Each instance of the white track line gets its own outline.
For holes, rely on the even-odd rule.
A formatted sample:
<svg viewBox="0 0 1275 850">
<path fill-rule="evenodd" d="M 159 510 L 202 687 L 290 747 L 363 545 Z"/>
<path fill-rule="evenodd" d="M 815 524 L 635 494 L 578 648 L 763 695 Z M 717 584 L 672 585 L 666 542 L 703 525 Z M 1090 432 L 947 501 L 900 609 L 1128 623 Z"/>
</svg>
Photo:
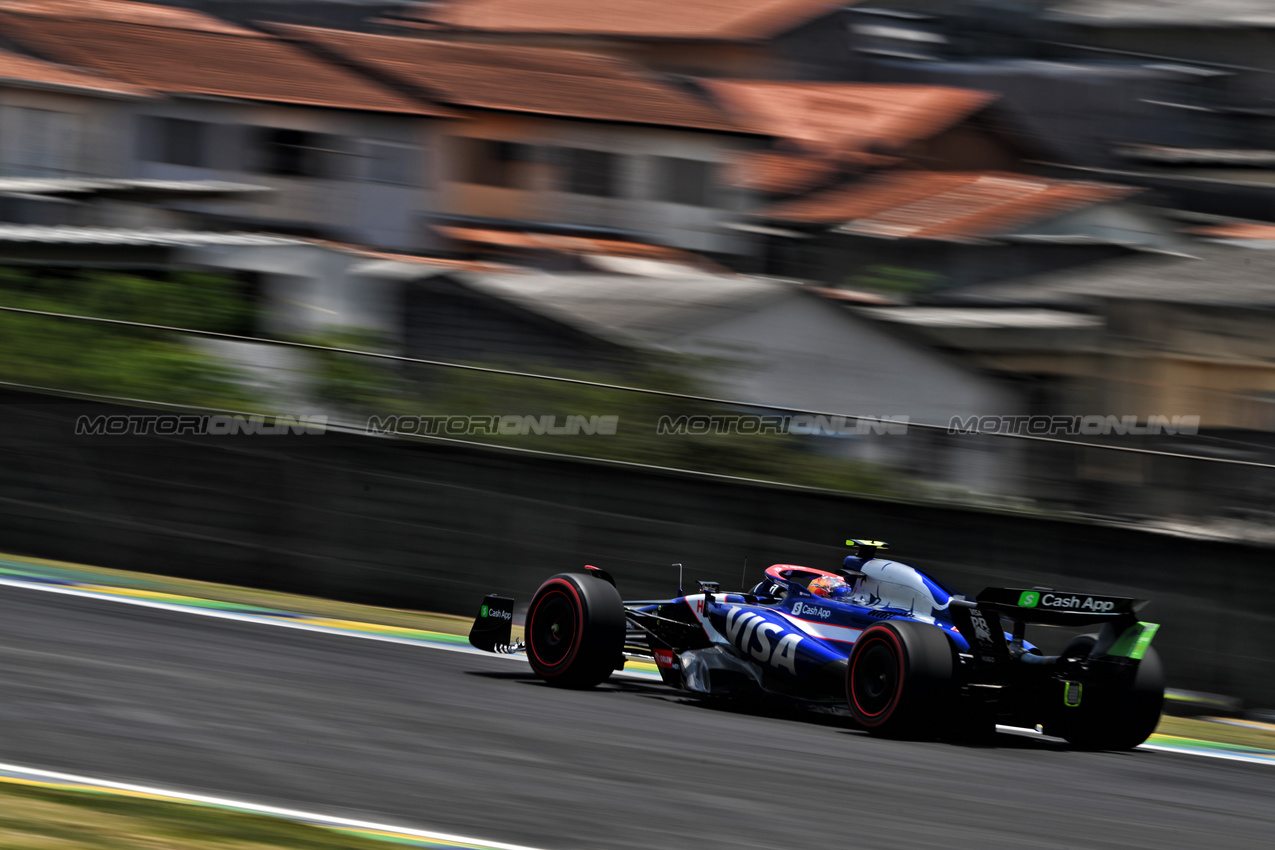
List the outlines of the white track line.
<svg viewBox="0 0 1275 850">
<path fill-rule="evenodd" d="M 129 597 L 8 578 L 0 578 L 0 586 L 5 586 L 126 604 L 167 611 L 304 631 L 384 642 L 474 655 L 489 658 L 502 658 L 526 663 L 526 655 L 491 653 L 471 647 L 434 642 L 424 638 L 414 639 L 298 622 L 267 615 L 257 615 Z M 658 679 L 658 674 L 626 670 L 615 672 L 613 676 L 647 680 Z"/>
<path fill-rule="evenodd" d="M 118 603 L 193 615 L 320 633 L 350 637 L 492 657 L 513 658 L 517 660 L 526 660 L 520 656 L 498 655 L 470 647 L 456 646 L 374 633 L 367 633 L 306 623 L 294 622 L 283 618 L 183 605 L 57 586 L 8 578 L 0 578 L 0 586 L 6 586 Z"/>
<path fill-rule="evenodd" d="M 17 765 L 0 763 L 0 771 L 16 773 L 49 781 L 99 787 L 169 798 L 176 800 L 226 807 L 331 827 L 362 829 L 401 834 L 432 841 L 447 841 L 495 850 L 537 850 L 526 846 L 496 842 L 407 827 L 339 817 L 304 811 L 191 793 L 156 787 L 117 782 Z"/>
<path fill-rule="evenodd" d="M 1204 751 L 1183 747 L 1177 747 L 1160 744 L 1141 744 L 1138 749 L 1159 751 L 1210 758 L 1243 762 L 1253 764 L 1275 765 L 1275 758 L 1239 753 Z"/>
<path fill-rule="evenodd" d="M 1203 751 L 1186 747 L 1179 747 L 1161 744 L 1143 743 L 1137 749 L 1189 755 L 1267 765 L 1275 764 L 1275 759 L 1266 756 L 1212 751 Z M 1041 731 L 1022 727 L 1015 727 L 996 724 L 997 732 L 1027 736 L 1045 737 Z M 1051 739 L 1063 743 L 1062 738 Z"/>
</svg>

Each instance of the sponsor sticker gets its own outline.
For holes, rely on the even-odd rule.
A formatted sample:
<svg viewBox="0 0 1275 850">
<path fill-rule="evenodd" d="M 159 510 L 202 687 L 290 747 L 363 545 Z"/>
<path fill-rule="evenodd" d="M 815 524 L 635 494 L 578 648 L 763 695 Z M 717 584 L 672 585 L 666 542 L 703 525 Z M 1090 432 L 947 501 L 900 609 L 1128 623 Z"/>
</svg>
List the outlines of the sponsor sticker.
<svg viewBox="0 0 1275 850">
<path fill-rule="evenodd" d="M 795 665 L 798 647 L 803 640 L 802 636 L 789 632 L 780 625 L 768 621 L 758 613 L 731 606 L 726 615 L 726 638 L 744 654 L 764 663 L 787 670 L 789 674 L 796 675 Z M 779 639 L 772 643 L 772 637 Z"/>
<path fill-rule="evenodd" d="M 970 612 L 971 619 L 976 635 L 977 640 L 984 643 L 991 641 L 992 634 L 990 628 L 987 624 L 980 611 L 976 609 Z"/>
<path fill-rule="evenodd" d="M 1044 607 L 1054 609 L 1066 609 L 1084 611 L 1096 613 L 1110 613 L 1116 606 L 1116 602 L 1108 599 L 1096 598 L 1089 596 L 1083 598 L 1073 595 L 1062 595 L 1051 593 L 1044 593 L 1039 600 L 1039 604 Z"/>
<path fill-rule="evenodd" d="M 1018 607 L 1032 608 L 1036 607 L 1040 600 L 1040 593 L 1035 591 L 1024 591 L 1020 596 L 1018 603 Z"/>
<path fill-rule="evenodd" d="M 804 616 L 816 617 L 826 620 L 832 616 L 832 611 L 826 608 L 822 608 L 818 606 L 806 604 L 799 600 L 793 604 L 792 613 L 795 616 Z"/>
<path fill-rule="evenodd" d="M 481 617 L 485 618 L 488 616 L 489 608 L 485 603 L 481 608 Z"/>
<path fill-rule="evenodd" d="M 655 648 L 653 652 L 657 666 L 662 668 L 671 669 L 676 669 L 677 665 L 677 657 L 672 650 L 660 648 Z"/>
</svg>

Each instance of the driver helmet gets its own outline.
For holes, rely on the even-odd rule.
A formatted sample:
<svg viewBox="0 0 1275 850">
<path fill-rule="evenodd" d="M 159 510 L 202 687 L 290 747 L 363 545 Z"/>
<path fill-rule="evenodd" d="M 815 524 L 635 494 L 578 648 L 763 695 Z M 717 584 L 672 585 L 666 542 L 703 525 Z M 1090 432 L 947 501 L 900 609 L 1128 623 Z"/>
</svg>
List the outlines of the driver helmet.
<svg viewBox="0 0 1275 850">
<path fill-rule="evenodd" d="M 829 575 L 816 577 L 808 586 L 809 593 L 835 601 L 844 601 L 848 599 L 852 591 L 852 585 L 841 577 Z"/>
</svg>

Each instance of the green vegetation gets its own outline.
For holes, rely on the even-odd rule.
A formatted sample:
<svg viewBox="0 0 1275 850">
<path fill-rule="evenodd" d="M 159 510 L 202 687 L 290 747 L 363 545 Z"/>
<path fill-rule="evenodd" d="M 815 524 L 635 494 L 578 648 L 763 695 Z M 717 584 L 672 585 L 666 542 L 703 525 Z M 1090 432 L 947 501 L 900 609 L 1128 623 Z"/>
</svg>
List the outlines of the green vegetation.
<svg viewBox="0 0 1275 850">
<path fill-rule="evenodd" d="M 882 495 L 899 495 L 896 479 L 883 467 L 830 456 L 818 451 L 836 438 L 770 434 L 710 433 L 659 434 L 659 422 L 680 417 L 729 415 L 740 412 L 724 406 L 621 390 L 463 370 L 403 364 L 336 353 L 318 353 L 314 376 L 316 397 L 343 410 L 343 418 L 362 423 L 370 417 L 417 416 L 498 417 L 504 415 L 547 417 L 561 427 L 569 417 L 619 417 L 615 434 L 511 435 L 496 433 L 456 434 L 456 439 L 549 452 Z M 518 370 L 688 395 L 712 395 L 688 375 L 697 363 L 672 360 L 636 359 L 606 372 L 523 366 Z M 385 350 L 378 340 L 359 334 L 341 333 L 307 342 L 364 350 Z"/>
<path fill-rule="evenodd" d="M 569 417 L 618 417 L 615 434 L 513 435 L 480 432 L 456 436 L 461 439 L 559 454 L 620 461 L 878 495 L 902 495 L 900 477 L 881 467 L 831 455 L 840 444 L 836 438 L 770 434 L 657 432 L 661 419 L 731 415 L 739 411 L 689 401 L 611 389 L 401 363 L 335 353 L 306 352 L 312 367 L 308 389 L 316 403 L 347 421 L 362 424 L 372 416 L 529 416 L 563 425 Z M 0 311 L 0 382 L 239 412 L 295 413 L 277 408 L 278 399 L 258 398 L 229 368 L 191 338 L 155 330 Z M 230 276 L 180 271 L 151 277 L 102 271 L 59 271 L 0 269 L 0 306 L 250 335 L 255 314 L 244 284 Z M 710 394 L 690 376 L 706 362 L 618 354 L 607 366 L 568 371 L 556 366 L 524 365 L 520 368 L 580 379 L 696 395 Z M 356 350 L 392 351 L 385 341 L 364 331 L 334 329 L 331 333 L 303 341 Z"/>
<path fill-rule="evenodd" d="M 256 410 L 256 400 L 234 380 L 234 373 L 178 336 L 161 331 L 6 312 L 0 314 L 0 380 L 36 386 L 192 405 Z M 187 272 L 156 278 L 97 271 L 57 273 L 0 268 L 0 306 L 227 332 L 242 332 L 251 322 L 251 310 L 240 283 L 225 276 Z"/>
<path fill-rule="evenodd" d="M 1156 734 L 1212 742 L 1245 746 L 1275 751 L 1275 728 L 1270 729 L 1228 724 L 1210 720 L 1176 717 L 1165 715 L 1156 730 Z"/>
<path fill-rule="evenodd" d="M 112 795 L 86 791 L 75 791 L 0 783 L 0 850 L 135 850 L 140 847 L 160 850 L 386 850 L 387 842 L 273 817 L 226 810 L 206 806 Z"/>
<path fill-rule="evenodd" d="M 875 265 L 867 268 L 864 273 L 850 276 L 846 285 L 856 289 L 868 289 L 904 295 L 931 291 L 938 288 L 943 278 L 938 273 L 889 265 Z"/>
</svg>

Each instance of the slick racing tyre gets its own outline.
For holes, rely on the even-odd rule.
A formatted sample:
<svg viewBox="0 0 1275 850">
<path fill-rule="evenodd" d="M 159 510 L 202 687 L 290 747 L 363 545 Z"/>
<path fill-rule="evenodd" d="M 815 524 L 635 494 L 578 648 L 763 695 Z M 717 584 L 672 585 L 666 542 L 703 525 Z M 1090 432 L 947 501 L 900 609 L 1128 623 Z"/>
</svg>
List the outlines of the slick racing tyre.
<svg viewBox="0 0 1275 850">
<path fill-rule="evenodd" d="M 1162 664 L 1154 648 L 1148 648 L 1138 667 L 1132 684 L 1126 687 L 1085 686 L 1081 693 L 1080 705 L 1074 706 L 1063 705 L 1061 689 L 1048 693 L 1048 719 L 1044 725 L 1046 734 L 1064 738 L 1075 748 L 1089 750 L 1127 750 L 1138 746 L 1148 738 L 1158 724 L 1163 704 L 1164 681 Z M 1096 642 L 1096 635 L 1085 635 L 1071 640 L 1061 653 L 1062 657 L 1087 657 Z"/>
<path fill-rule="evenodd" d="M 615 587 L 607 581 L 587 574 L 563 573 L 554 576 L 544 582 L 533 597 L 525 623 L 525 636 L 528 658 L 535 673 L 552 685 L 571 688 L 589 688 L 605 681 L 622 657 L 625 635 L 625 619 L 622 601 Z"/>
<path fill-rule="evenodd" d="M 871 733 L 890 737 L 929 737 L 945 731 L 955 707 L 956 693 L 954 682 L 955 659 L 953 644 L 936 626 L 908 621 L 878 623 L 863 631 L 853 647 L 847 668 L 846 687 L 848 705 L 856 722 Z"/>
</svg>

